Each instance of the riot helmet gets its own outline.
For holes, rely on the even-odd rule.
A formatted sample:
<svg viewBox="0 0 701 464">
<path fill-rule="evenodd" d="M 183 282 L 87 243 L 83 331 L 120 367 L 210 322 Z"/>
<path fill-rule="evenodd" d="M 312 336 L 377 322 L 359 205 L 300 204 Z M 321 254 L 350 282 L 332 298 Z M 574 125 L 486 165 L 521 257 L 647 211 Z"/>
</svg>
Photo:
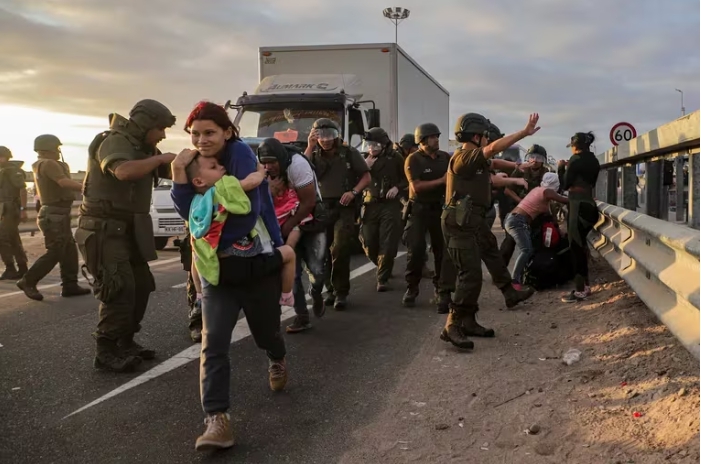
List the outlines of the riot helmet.
<svg viewBox="0 0 701 464">
<path fill-rule="evenodd" d="M 173 126 L 176 122 L 176 118 L 166 106 L 155 100 L 149 99 L 145 99 L 136 103 L 129 113 L 130 120 L 140 127 L 145 133 L 152 129 L 165 129 Z"/>
<path fill-rule="evenodd" d="M 338 139 L 340 135 L 340 131 L 338 125 L 332 120 L 328 118 L 320 118 L 315 121 L 312 126 L 312 129 L 316 131 L 319 141 L 328 141 Z"/>
<path fill-rule="evenodd" d="M 526 161 L 533 161 L 539 163 L 545 163 L 547 159 L 547 152 L 545 148 L 538 144 L 534 144 L 527 150 L 526 157 Z"/>
<path fill-rule="evenodd" d="M 286 147 L 276 138 L 265 138 L 260 144 L 257 149 L 257 156 L 261 164 L 273 163 L 277 162 L 279 166 L 280 172 L 285 172 L 291 163 L 291 155 Z"/>
<path fill-rule="evenodd" d="M 12 153 L 8 148 L 4 146 L 0 146 L 0 158 L 5 158 L 8 160 L 12 158 L 13 157 Z"/>
<path fill-rule="evenodd" d="M 456 123 L 454 133 L 455 131 L 456 140 L 461 143 L 470 142 L 474 135 L 489 137 L 488 133 L 490 125 L 490 121 L 482 115 L 477 113 L 466 113 L 459 117 Z"/>
<path fill-rule="evenodd" d="M 414 141 L 417 146 L 427 138 L 431 136 L 440 136 L 441 134 L 440 130 L 436 124 L 432 123 L 424 123 L 417 126 L 414 132 Z"/>
<path fill-rule="evenodd" d="M 56 153 L 60 153 L 60 148 L 59 148 L 62 144 L 58 137 L 54 135 L 50 134 L 42 134 L 44 135 L 37 136 L 34 141 L 34 151 L 37 152 L 44 151 Z"/>
</svg>

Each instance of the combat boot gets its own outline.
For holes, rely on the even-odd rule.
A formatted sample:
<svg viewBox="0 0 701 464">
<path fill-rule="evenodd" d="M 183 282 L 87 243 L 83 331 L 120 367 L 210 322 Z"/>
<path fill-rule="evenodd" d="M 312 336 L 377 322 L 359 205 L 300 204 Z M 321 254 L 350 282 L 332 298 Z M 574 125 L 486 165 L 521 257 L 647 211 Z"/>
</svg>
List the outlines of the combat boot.
<svg viewBox="0 0 701 464">
<path fill-rule="evenodd" d="M 386 292 L 390 290 L 390 289 L 386 281 L 382 281 L 384 282 L 378 282 L 376 288 L 377 292 Z"/>
<path fill-rule="evenodd" d="M 402 304 L 406 307 L 411 307 L 415 306 L 415 301 L 418 296 L 419 292 L 418 288 L 408 288 L 402 298 Z"/>
<path fill-rule="evenodd" d="M 9 266 L 8 267 L 7 265 L 5 270 L 0 276 L 0 280 L 18 280 L 22 278 L 24 276 L 15 268 L 14 264 Z"/>
<path fill-rule="evenodd" d="M 133 356 L 128 356 L 120 351 L 115 341 L 102 337 L 98 337 L 96 341 L 96 351 L 93 366 L 97 369 L 105 370 L 119 373 L 132 372 L 141 362 L 141 358 Z"/>
<path fill-rule="evenodd" d="M 476 308 L 466 311 L 466 312 L 461 324 L 463 333 L 469 336 L 483 337 L 490 338 L 495 336 L 494 330 L 490 328 L 486 328 L 480 325 L 476 320 L 476 314 L 479 310 L 476 306 Z"/>
<path fill-rule="evenodd" d="M 122 351 L 122 353 L 126 356 L 138 357 L 144 360 L 152 360 L 155 358 L 156 354 L 155 350 L 145 348 L 133 340 L 134 335 L 132 335 L 121 337 L 117 343 L 118 348 Z"/>
<path fill-rule="evenodd" d="M 511 283 L 505 287 L 501 289 L 504 297 L 507 308 L 511 308 L 515 307 L 519 303 L 525 301 L 531 297 L 536 291 L 531 287 L 527 286 L 521 287 L 523 288 L 519 290 L 515 289 Z"/>
<path fill-rule="evenodd" d="M 19 281 L 16 282 L 17 287 L 24 292 L 27 297 L 34 300 L 39 301 L 43 301 L 43 296 L 38 290 L 35 284 L 29 284 L 23 276 Z"/>
<path fill-rule="evenodd" d="M 85 288 L 80 286 L 76 283 L 71 283 L 62 286 L 61 295 L 63 297 L 73 297 L 86 295 L 92 293 L 91 289 Z"/>
<path fill-rule="evenodd" d="M 444 327 L 440 336 L 441 340 L 449 342 L 458 348 L 465 349 L 474 349 L 474 343 L 466 337 L 461 326 L 461 321 L 462 317 L 453 310 L 448 316 L 445 327 Z"/>
</svg>

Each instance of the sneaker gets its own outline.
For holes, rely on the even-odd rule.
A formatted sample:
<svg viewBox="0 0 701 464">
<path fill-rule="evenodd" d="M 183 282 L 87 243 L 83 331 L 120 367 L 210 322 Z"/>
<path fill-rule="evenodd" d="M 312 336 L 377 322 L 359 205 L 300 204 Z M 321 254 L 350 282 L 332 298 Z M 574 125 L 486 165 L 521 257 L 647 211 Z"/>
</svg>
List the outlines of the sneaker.
<svg viewBox="0 0 701 464">
<path fill-rule="evenodd" d="M 580 292 L 575 291 L 571 291 L 570 293 L 562 297 L 561 301 L 567 303 L 571 303 L 584 301 L 587 297 L 586 291 Z"/>
<path fill-rule="evenodd" d="M 281 359 L 283 360 L 277 361 L 269 360 L 269 381 L 270 387 L 273 391 L 277 392 L 281 391 L 285 388 L 287 381 L 288 377 L 286 367 L 286 363 L 285 359 Z"/>
<path fill-rule="evenodd" d="M 286 327 L 286 332 L 291 334 L 296 333 L 302 332 L 312 328 L 312 326 L 307 315 L 306 317 L 295 316 L 295 317 L 292 323 Z"/>
<path fill-rule="evenodd" d="M 227 413 L 217 413 L 207 417 L 204 422 L 207 428 L 203 435 L 197 438 L 195 449 L 198 451 L 205 451 L 231 448 L 234 444 L 234 438 L 230 420 L 230 415 Z"/>
</svg>

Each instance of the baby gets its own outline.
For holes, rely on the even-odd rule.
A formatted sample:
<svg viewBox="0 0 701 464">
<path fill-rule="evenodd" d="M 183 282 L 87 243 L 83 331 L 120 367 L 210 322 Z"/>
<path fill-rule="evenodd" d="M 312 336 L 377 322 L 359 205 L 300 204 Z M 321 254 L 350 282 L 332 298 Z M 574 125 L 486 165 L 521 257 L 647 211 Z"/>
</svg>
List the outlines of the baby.
<svg viewBox="0 0 701 464">
<path fill-rule="evenodd" d="M 219 211 L 213 212 L 214 219 L 208 223 L 204 221 L 207 230 L 197 233 L 192 223 L 196 221 L 192 218 L 193 212 L 196 208 L 191 207 L 191 230 L 193 242 L 193 249 L 197 250 L 196 240 L 206 236 L 215 227 L 223 227 L 214 222 L 222 209 L 231 214 L 247 214 L 246 207 L 250 208 L 247 197 L 229 193 L 237 191 L 235 187 L 238 183 L 244 192 L 250 191 L 260 186 L 267 174 L 263 165 L 259 164 L 257 172 L 251 173 L 244 179 L 239 181 L 233 176 L 226 175 L 225 168 L 213 157 L 203 157 L 197 153 L 186 169 L 188 179 L 198 193 L 193 202 L 193 206 L 208 195 L 216 195 L 220 200 Z M 295 253 L 293 248 L 287 244 L 278 248 L 282 258 L 282 292 L 280 304 L 286 306 L 293 306 L 294 302 L 293 289 L 295 274 Z M 213 284 L 219 283 L 206 279 Z M 231 185 L 235 189 L 228 189 Z M 200 270 L 201 275 L 205 274 Z"/>
</svg>

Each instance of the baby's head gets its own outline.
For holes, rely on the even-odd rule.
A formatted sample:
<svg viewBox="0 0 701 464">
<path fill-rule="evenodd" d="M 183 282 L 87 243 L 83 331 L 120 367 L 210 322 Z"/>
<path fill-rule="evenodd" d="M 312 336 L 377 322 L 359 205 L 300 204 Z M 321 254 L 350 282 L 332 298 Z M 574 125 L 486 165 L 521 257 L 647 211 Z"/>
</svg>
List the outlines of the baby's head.
<svg viewBox="0 0 701 464">
<path fill-rule="evenodd" d="M 204 157 L 197 153 L 187 167 L 186 172 L 188 180 L 195 188 L 198 193 L 203 193 L 216 184 L 226 173 L 225 168 L 217 161 L 216 157 Z"/>
</svg>

